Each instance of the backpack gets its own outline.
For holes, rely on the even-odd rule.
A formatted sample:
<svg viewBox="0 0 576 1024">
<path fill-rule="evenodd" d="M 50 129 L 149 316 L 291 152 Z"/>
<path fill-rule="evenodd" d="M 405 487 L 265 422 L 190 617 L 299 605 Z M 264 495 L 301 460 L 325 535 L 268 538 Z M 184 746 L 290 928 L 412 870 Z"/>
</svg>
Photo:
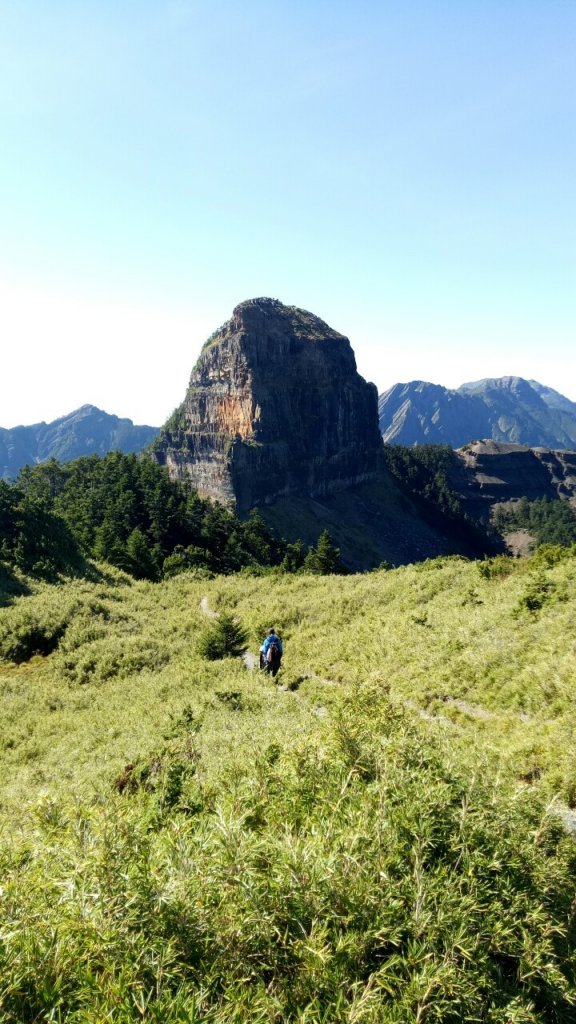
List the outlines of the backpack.
<svg viewBox="0 0 576 1024">
<path fill-rule="evenodd" d="M 269 645 L 266 657 L 268 663 L 272 663 L 275 661 L 279 660 L 280 652 L 279 647 L 277 641 L 274 641 Z"/>
</svg>

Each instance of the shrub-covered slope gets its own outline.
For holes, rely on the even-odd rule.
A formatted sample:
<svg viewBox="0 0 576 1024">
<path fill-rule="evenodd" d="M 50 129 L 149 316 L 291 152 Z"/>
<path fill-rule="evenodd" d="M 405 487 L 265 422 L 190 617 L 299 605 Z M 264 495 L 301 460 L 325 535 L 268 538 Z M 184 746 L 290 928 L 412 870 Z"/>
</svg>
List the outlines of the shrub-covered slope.
<svg viewBox="0 0 576 1024">
<path fill-rule="evenodd" d="M 253 1022 L 572 1021 L 575 1010 L 574 876 L 576 848 L 570 807 L 576 800 L 574 768 L 575 552 L 543 548 L 530 562 L 442 560 L 356 577 L 231 577 L 205 581 L 186 573 L 157 585 L 113 573 L 94 583 L 38 584 L 0 611 L 1 786 L 4 833 L 0 903 L 0 1020 Z M 275 625 L 284 638 L 286 653 L 277 686 L 239 657 L 210 662 L 200 653 L 212 620 L 206 612 L 230 612 L 248 632 L 249 653 L 255 654 L 265 627 Z M 28 640 L 40 631 L 49 641 L 44 655 Z"/>
</svg>

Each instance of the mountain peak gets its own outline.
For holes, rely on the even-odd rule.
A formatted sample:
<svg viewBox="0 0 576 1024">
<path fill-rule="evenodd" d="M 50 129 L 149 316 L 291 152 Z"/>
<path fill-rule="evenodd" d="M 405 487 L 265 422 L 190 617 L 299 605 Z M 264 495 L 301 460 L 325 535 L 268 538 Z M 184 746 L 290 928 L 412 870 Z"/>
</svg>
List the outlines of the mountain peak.
<svg viewBox="0 0 576 1024">
<path fill-rule="evenodd" d="M 157 433 L 158 428 L 145 425 L 134 425 L 130 419 L 123 419 L 106 413 L 92 405 L 87 404 L 49 423 L 44 422 L 10 429 L 0 429 L 0 477 L 6 479 L 15 478 L 23 465 L 40 463 L 52 458 L 65 462 L 85 455 L 96 454 L 102 455 L 112 450 L 119 450 L 126 453 L 139 451 L 147 445 Z"/>
<path fill-rule="evenodd" d="M 167 466 L 173 476 L 189 479 L 201 494 L 235 502 L 240 512 L 285 494 L 323 495 L 373 477 L 382 451 L 378 428 L 376 388 L 358 375 L 350 341 L 309 311 L 268 298 L 250 299 L 235 307 L 231 319 L 209 337 L 192 372 L 186 399 L 154 445 L 156 459 Z"/>
<path fill-rule="evenodd" d="M 515 394 L 519 394 L 530 395 L 535 390 L 529 381 L 521 377 L 508 375 L 497 378 L 486 378 L 473 382 L 466 383 L 460 386 L 457 390 L 461 393 L 469 392 L 478 393 L 486 393 L 492 391 L 509 392 Z"/>
<path fill-rule="evenodd" d="M 385 442 L 408 445 L 422 443 L 447 443 L 456 449 L 477 438 L 485 438 L 500 442 L 555 449 L 576 449 L 576 404 L 543 385 L 517 376 L 506 376 L 498 378 L 487 378 L 463 384 L 456 391 L 419 381 L 406 385 L 397 385 L 379 397 L 380 428 Z"/>
</svg>

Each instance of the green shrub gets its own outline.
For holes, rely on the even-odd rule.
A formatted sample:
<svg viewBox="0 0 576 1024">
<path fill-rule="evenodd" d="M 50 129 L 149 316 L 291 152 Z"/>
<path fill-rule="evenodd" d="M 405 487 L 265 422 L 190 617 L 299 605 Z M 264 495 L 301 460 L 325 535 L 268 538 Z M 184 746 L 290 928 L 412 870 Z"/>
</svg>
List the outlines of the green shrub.
<svg viewBox="0 0 576 1024">
<path fill-rule="evenodd" d="M 569 547 L 558 544 L 546 544 L 539 545 L 531 560 L 531 566 L 535 567 L 540 566 L 549 568 L 565 560 L 576 556 L 576 544 Z"/>
<path fill-rule="evenodd" d="M 519 600 L 516 611 L 521 611 L 526 610 L 533 613 L 541 609 L 545 603 L 549 601 L 554 593 L 555 589 L 555 585 L 551 580 L 547 579 L 543 571 L 537 569 L 530 577 L 525 590 Z"/>
<path fill-rule="evenodd" d="M 55 651 L 62 639 L 79 606 L 77 601 L 52 602 L 43 595 L 39 599 L 28 601 L 17 599 L 13 606 L 0 612 L 0 659 L 21 663 L 27 661 L 36 654 L 47 655 Z"/>
<path fill-rule="evenodd" d="M 27 661 L 35 655 L 48 655 L 55 650 L 66 629 L 66 620 L 39 621 L 35 616 L 24 613 L 16 620 L 12 619 L 9 629 L 0 627 L 0 657 L 5 660 L 21 663 Z"/>
<path fill-rule="evenodd" d="M 101 637 L 86 642 L 77 647 L 59 652 L 56 663 L 61 675 L 70 682 L 80 685 L 105 682 L 116 677 L 125 677 L 136 674 L 145 670 L 158 671 L 170 661 L 170 649 L 156 640 L 127 636 Z"/>
<path fill-rule="evenodd" d="M 484 560 L 477 563 L 480 575 L 485 579 L 493 579 L 502 578 L 511 575 L 514 571 L 516 567 L 516 563 L 510 556 L 502 555 L 498 555 Z"/>
<path fill-rule="evenodd" d="M 198 639 L 197 646 L 198 652 L 208 660 L 217 660 L 227 657 L 238 657 L 247 649 L 248 635 L 246 630 L 232 615 L 222 612 L 218 618 L 207 624 Z"/>
</svg>

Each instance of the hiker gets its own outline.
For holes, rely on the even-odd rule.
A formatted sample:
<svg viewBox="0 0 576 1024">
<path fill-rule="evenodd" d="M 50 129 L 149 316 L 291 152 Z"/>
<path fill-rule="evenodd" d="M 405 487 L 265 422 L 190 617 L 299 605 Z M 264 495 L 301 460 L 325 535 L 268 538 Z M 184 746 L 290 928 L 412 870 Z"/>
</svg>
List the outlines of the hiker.
<svg viewBox="0 0 576 1024">
<path fill-rule="evenodd" d="M 266 636 L 260 649 L 260 667 L 263 668 L 274 677 L 277 673 L 280 667 L 283 650 L 282 642 L 280 638 L 276 633 L 274 627 L 270 627 Z"/>
</svg>

